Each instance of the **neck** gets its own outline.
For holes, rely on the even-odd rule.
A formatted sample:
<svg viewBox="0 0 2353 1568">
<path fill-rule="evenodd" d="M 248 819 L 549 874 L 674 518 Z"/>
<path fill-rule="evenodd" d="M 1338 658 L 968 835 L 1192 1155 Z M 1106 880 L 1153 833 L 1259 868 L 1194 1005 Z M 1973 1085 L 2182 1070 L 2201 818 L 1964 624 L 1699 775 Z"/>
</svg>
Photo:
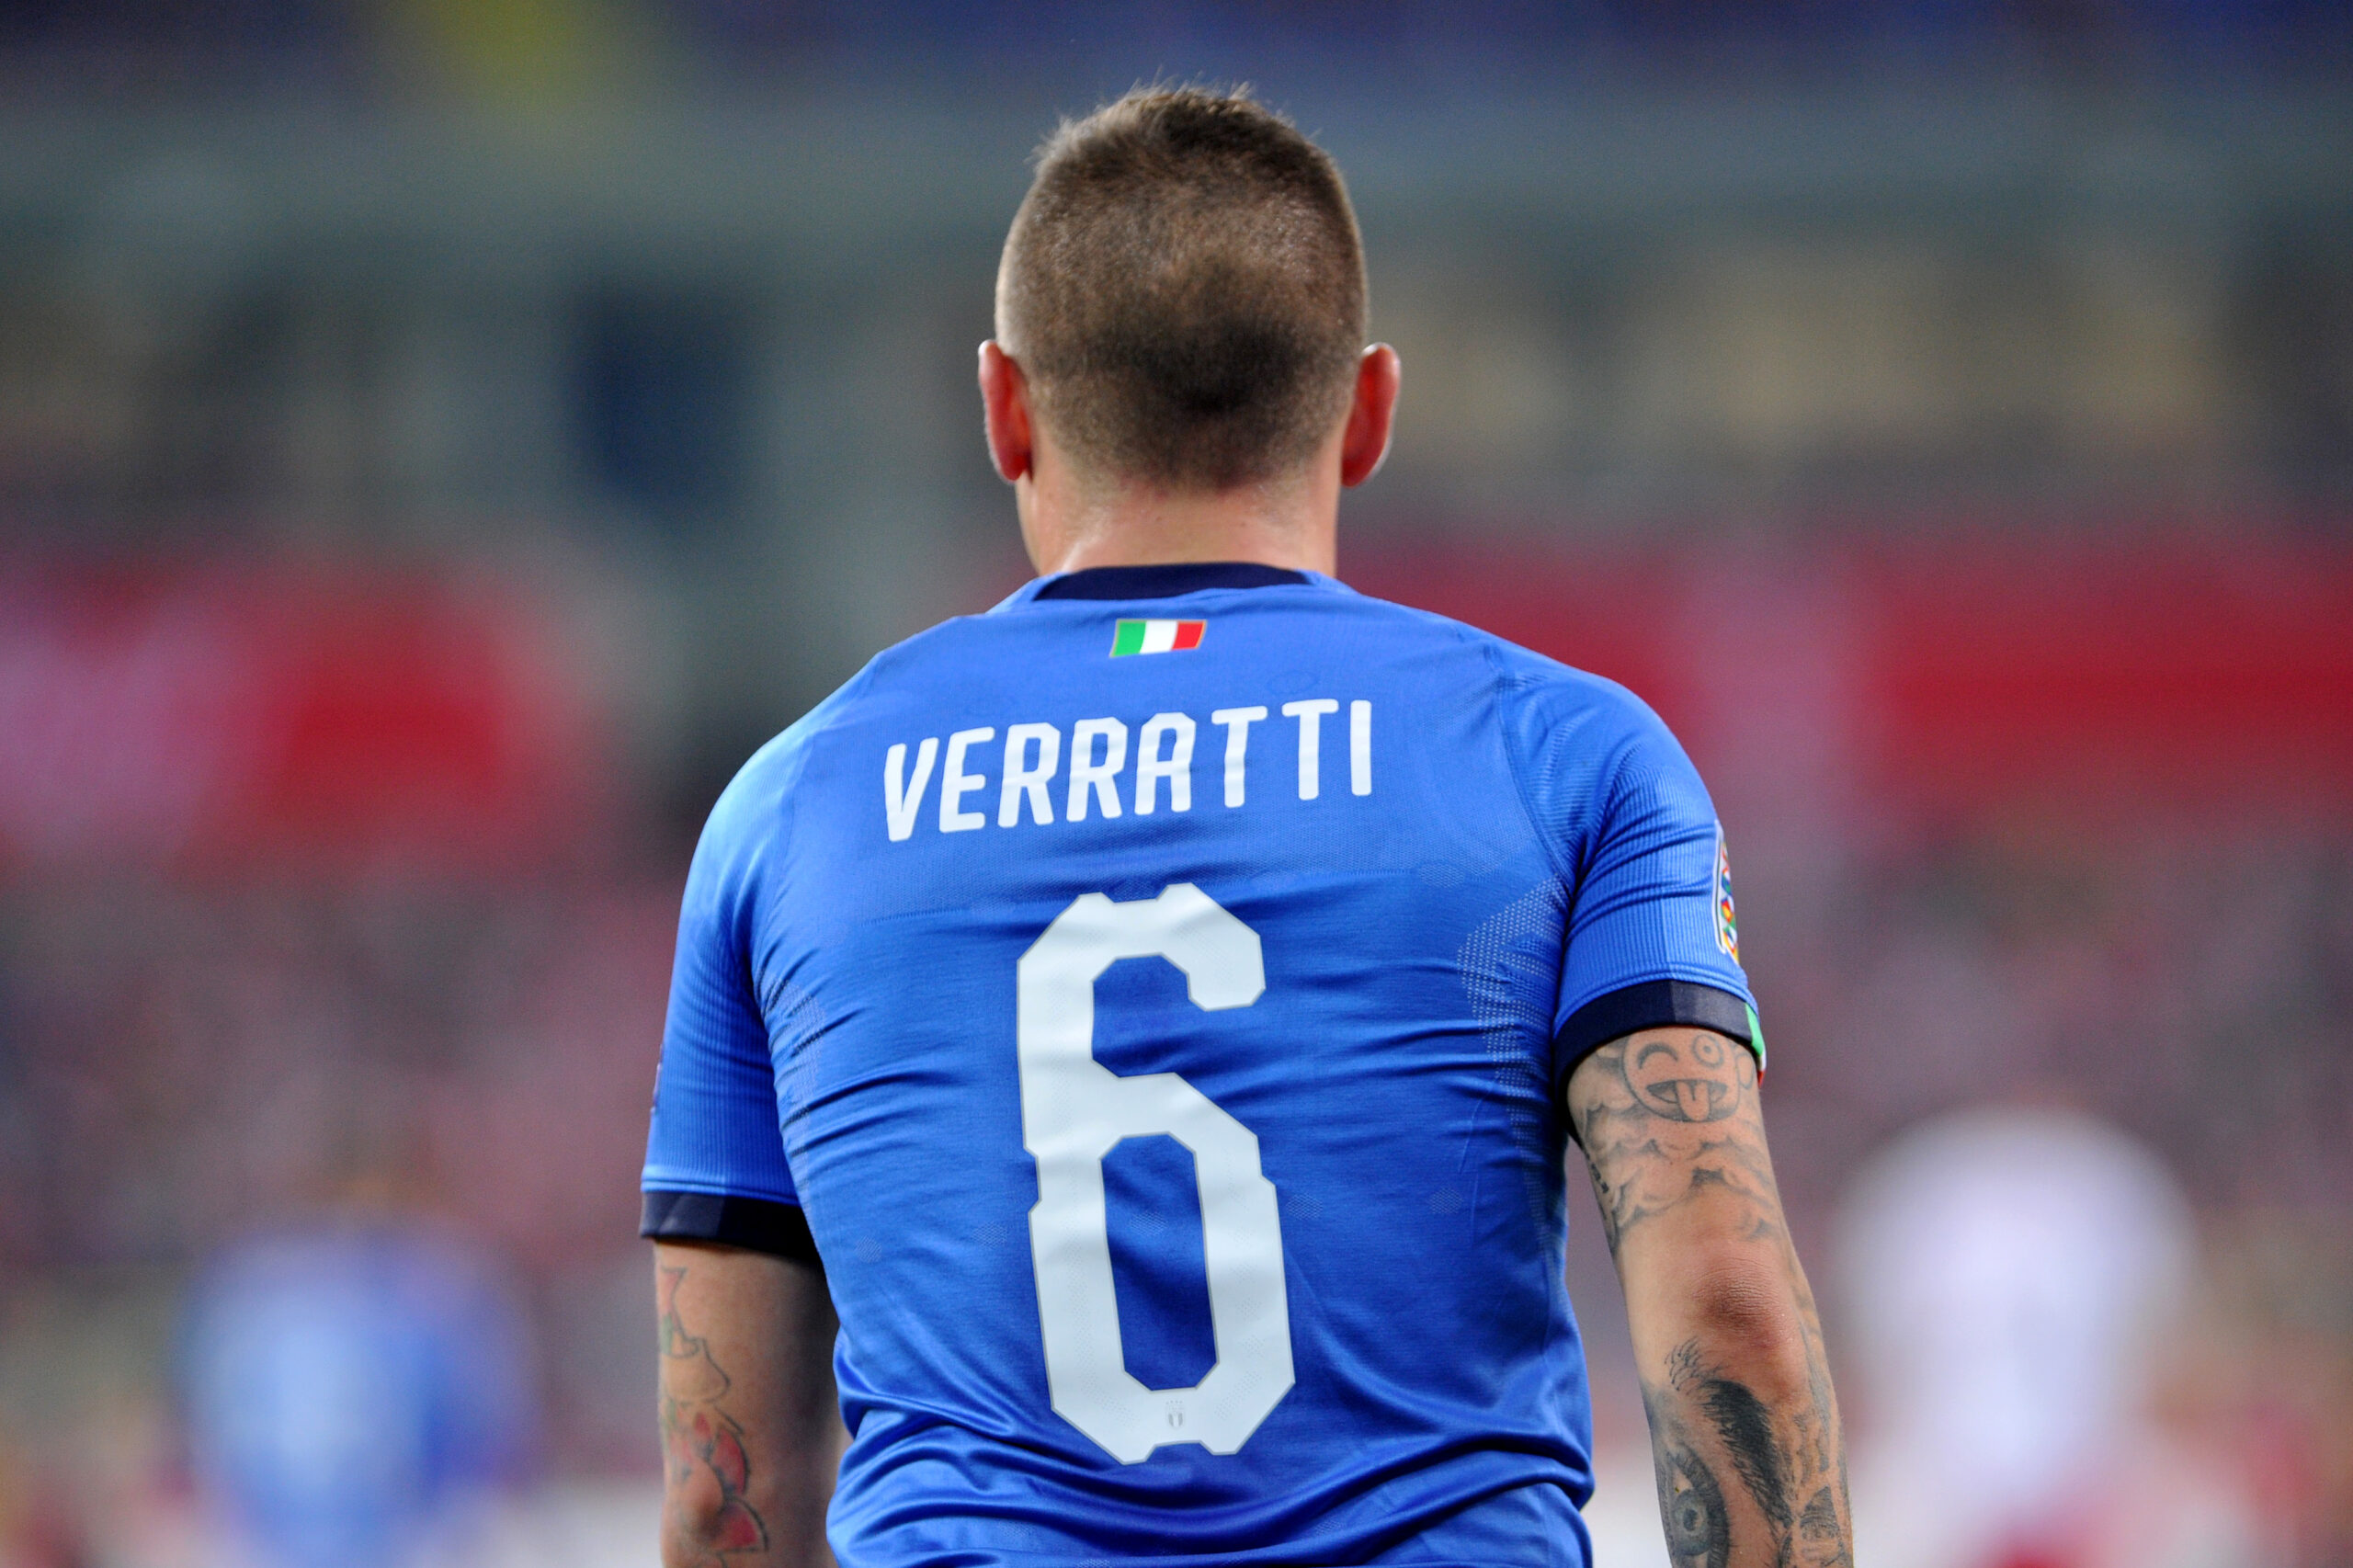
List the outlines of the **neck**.
<svg viewBox="0 0 2353 1568">
<path fill-rule="evenodd" d="M 1017 485 L 1023 532 L 1034 563 L 1045 574 L 1107 566 L 1239 560 L 1331 574 L 1336 566 L 1337 463 L 1313 465 L 1305 472 L 1221 492 L 1166 492 L 1133 484 L 1082 484 L 1065 467 L 1049 460 Z"/>
</svg>

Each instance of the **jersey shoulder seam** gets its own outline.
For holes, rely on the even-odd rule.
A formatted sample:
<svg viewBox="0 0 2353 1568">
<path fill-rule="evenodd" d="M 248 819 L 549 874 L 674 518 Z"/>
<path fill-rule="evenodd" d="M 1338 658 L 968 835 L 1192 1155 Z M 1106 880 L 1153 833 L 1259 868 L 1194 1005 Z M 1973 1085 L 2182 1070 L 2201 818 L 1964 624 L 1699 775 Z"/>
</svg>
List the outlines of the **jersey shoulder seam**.
<svg viewBox="0 0 2353 1568">
<path fill-rule="evenodd" d="M 768 747 L 791 738 L 789 756 L 779 759 L 780 777 L 776 780 L 769 821 L 776 853 L 782 861 L 790 860 L 799 813 L 793 795 L 807 765 L 809 747 L 840 722 L 842 711 L 858 690 L 870 683 L 879 665 L 904 646 L 903 642 L 879 653 L 801 719 L 771 739 Z M 766 1018 L 752 952 L 748 944 L 744 950 L 731 950 L 732 965 L 756 1015 Z M 756 889 L 752 928 L 745 934 L 753 945 L 769 915 Z M 791 732 L 813 720 L 817 722 L 795 738 Z"/>
<path fill-rule="evenodd" d="M 1475 643 L 1490 670 L 1497 731 L 1496 737 L 1517 800 L 1531 834 L 1546 861 L 1574 901 L 1577 880 L 1563 863 L 1530 799 L 1528 785 L 1505 712 L 1506 699 L 1517 684 L 1505 665 L 1496 646 L 1502 640 L 1456 622 L 1449 622 Z"/>
<path fill-rule="evenodd" d="M 1515 690 L 1524 690 L 1529 683 L 1520 680 L 1507 668 L 1501 650 L 1508 648 L 1557 672 L 1558 677 L 1575 677 L 1606 682 L 1606 678 L 1567 665 L 1454 618 L 1369 595 L 1358 595 L 1359 601 L 1443 627 L 1461 642 L 1472 645 L 1487 665 L 1498 733 L 1496 736 L 1518 803 L 1542 856 L 1573 900 L 1580 879 L 1564 864 L 1531 800 L 1518 753 L 1513 744 L 1504 714 L 1506 698 Z"/>
</svg>

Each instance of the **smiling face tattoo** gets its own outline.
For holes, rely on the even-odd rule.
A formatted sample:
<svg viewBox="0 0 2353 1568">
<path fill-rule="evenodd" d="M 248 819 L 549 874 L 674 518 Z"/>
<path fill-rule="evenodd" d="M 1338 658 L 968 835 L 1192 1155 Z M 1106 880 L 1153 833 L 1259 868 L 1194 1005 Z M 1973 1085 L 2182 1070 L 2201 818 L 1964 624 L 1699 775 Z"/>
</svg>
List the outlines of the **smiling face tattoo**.
<svg viewBox="0 0 2353 1568">
<path fill-rule="evenodd" d="M 1710 1033 L 1678 1034 L 1649 1036 L 1628 1047 L 1620 1062 L 1625 1082 L 1639 1105 L 1654 1115 L 1687 1124 L 1717 1121 L 1731 1116 L 1756 1078 L 1755 1062 L 1749 1053 Z"/>
<path fill-rule="evenodd" d="M 1595 1064 L 1609 1069 L 1608 1087 L 1589 1098 L 1577 1131 L 1594 1169 L 1611 1241 L 1648 1215 L 1704 1195 L 1764 1205 L 1777 1201 L 1761 1137 L 1743 1130 L 1742 1113 L 1753 1106 L 1759 1080 L 1756 1060 L 1748 1049 L 1716 1032 L 1681 1027 L 1643 1031 L 1607 1045 L 1595 1052 Z"/>
</svg>

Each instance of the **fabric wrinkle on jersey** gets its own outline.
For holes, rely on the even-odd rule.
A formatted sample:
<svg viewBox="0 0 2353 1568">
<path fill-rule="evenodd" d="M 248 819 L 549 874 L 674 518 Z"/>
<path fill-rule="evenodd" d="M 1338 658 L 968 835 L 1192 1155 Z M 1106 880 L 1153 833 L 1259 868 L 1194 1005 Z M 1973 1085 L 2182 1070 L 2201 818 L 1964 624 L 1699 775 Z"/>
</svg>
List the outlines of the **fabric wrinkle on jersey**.
<svg viewBox="0 0 2353 1568">
<path fill-rule="evenodd" d="M 1574 1564 L 1586 1560 L 1591 1436 L 1584 1357 L 1563 1279 L 1564 1081 L 1586 1052 L 1633 1028 L 1684 1024 L 1752 1040 L 1754 1000 L 1735 959 L 1719 829 L 1704 787 L 1665 726 L 1625 689 L 1442 618 L 1370 598 L 1317 574 L 1216 565 L 1102 569 L 1033 582 L 990 613 L 950 620 L 888 651 L 748 762 L 714 809 L 690 869 L 645 1174 L 645 1233 L 820 1258 L 841 1321 L 835 1364 L 850 1441 L 828 1524 L 844 1564 L 1086 1562 Z"/>
</svg>

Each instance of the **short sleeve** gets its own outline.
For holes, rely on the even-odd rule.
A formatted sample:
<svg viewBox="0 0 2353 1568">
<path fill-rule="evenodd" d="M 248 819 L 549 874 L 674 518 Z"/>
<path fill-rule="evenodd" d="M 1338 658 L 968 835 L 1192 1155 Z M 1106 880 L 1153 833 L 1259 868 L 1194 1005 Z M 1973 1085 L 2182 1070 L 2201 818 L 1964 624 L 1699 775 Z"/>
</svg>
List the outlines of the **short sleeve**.
<svg viewBox="0 0 2353 1568">
<path fill-rule="evenodd" d="M 1764 1062 L 1764 1043 L 1748 983 L 1740 962 L 1728 855 L 1711 801 L 1694 767 L 1665 725 L 1646 706 L 1613 684 L 1564 670 L 1524 711 L 1517 729 L 1531 770 L 1530 806 L 1572 889 L 1554 1016 L 1553 1069 L 1558 1085 L 1591 1050 L 1635 1030 L 1681 1025 L 1711 1028 L 1746 1044 Z"/>
<path fill-rule="evenodd" d="M 761 819 L 748 768 L 716 806 L 692 862 L 684 898 L 642 1187 L 644 1197 L 642 1234 L 659 1239 L 709 1241 L 814 1260 L 783 1145 L 766 1025 L 756 998 L 750 959 L 762 855 Z"/>
</svg>

